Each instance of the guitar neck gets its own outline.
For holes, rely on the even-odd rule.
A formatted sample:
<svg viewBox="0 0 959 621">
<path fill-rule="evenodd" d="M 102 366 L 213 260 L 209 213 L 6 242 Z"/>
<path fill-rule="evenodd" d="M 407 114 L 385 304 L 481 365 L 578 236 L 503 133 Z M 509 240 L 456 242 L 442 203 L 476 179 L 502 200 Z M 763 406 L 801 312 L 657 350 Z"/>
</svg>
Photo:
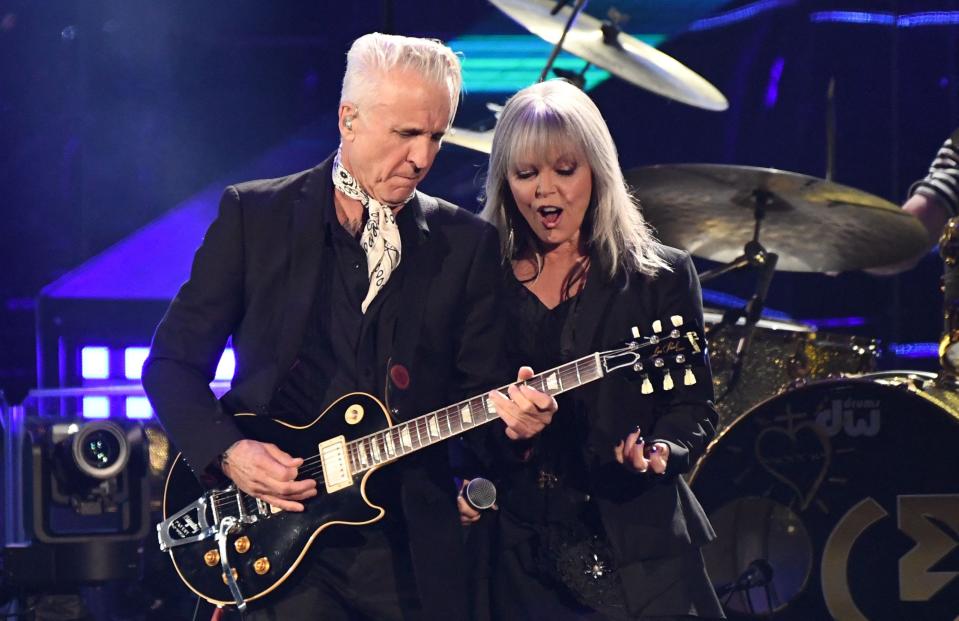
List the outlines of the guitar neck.
<svg viewBox="0 0 959 621">
<path fill-rule="evenodd" d="M 357 474 L 483 425 L 499 417 L 491 400 L 485 394 L 477 396 L 395 425 L 387 429 L 349 442 L 347 447 L 353 473 Z M 599 379 L 604 376 L 600 355 L 595 353 L 535 375 L 523 383 L 541 392 L 554 396 Z M 505 393 L 509 385 L 497 389 Z"/>
</svg>

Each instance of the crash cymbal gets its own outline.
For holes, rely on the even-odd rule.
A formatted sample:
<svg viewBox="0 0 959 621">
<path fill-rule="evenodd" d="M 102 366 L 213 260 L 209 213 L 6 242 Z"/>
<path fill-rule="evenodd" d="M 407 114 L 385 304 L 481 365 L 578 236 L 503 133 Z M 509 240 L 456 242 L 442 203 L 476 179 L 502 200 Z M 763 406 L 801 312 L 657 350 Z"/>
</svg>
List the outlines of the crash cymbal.
<svg viewBox="0 0 959 621">
<path fill-rule="evenodd" d="M 444 142 L 471 149 L 487 154 L 491 153 L 494 130 L 492 129 L 481 131 L 471 130 L 462 128 L 452 127 L 444 138 Z"/>
<path fill-rule="evenodd" d="M 625 33 L 619 33 L 612 42 L 605 42 L 602 21 L 580 12 L 566 37 L 563 49 L 636 85 L 668 98 L 708 110 L 722 111 L 728 108 L 728 101 L 712 84 L 670 56 Z M 550 14 L 557 2 L 551 0 L 490 0 L 491 3 L 532 33 L 553 44 L 558 42 L 572 10 L 572 6 L 565 6 L 555 15 Z"/>
<path fill-rule="evenodd" d="M 896 263 L 915 256 L 926 247 L 927 233 L 917 219 L 886 200 L 848 186 L 801 174 L 769 168 L 713 164 L 677 164 L 636 168 L 626 173 L 647 219 L 665 243 L 685 249 L 697 257 L 728 263 L 743 254 L 745 244 L 754 237 L 756 196 L 766 196 L 766 204 L 760 225 L 759 242 L 770 252 L 778 254 L 777 270 L 805 272 L 834 272 L 863 269 Z"/>
</svg>

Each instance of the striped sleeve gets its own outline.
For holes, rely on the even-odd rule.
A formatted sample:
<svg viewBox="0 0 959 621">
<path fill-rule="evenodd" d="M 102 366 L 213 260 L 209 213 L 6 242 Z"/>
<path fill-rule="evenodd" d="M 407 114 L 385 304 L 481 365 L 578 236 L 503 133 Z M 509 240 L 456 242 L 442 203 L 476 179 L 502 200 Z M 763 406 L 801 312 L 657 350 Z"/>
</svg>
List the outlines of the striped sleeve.
<svg viewBox="0 0 959 621">
<path fill-rule="evenodd" d="M 959 129 L 957 129 L 943 145 L 936 155 L 925 178 L 914 183 L 910 189 L 909 196 L 918 193 L 923 195 L 940 199 L 949 209 L 951 216 L 959 216 Z"/>
</svg>

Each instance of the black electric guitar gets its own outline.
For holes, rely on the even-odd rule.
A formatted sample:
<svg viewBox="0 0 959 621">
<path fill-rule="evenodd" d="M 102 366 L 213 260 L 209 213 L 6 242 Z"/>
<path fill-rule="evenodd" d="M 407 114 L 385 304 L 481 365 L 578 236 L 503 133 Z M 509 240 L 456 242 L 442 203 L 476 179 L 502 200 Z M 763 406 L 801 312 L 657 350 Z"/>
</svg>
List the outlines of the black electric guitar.
<svg viewBox="0 0 959 621">
<path fill-rule="evenodd" d="M 287 453 L 304 458 L 298 477 L 318 480 L 318 495 L 304 502 L 304 512 L 286 512 L 230 486 L 206 492 L 179 455 L 169 471 L 164 494 L 164 521 L 157 525 L 160 548 L 169 552 L 178 575 L 192 591 L 216 606 L 235 605 L 245 609 L 246 602 L 267 596 L 294 572 L 310 547 L 318 541 L 321 546 L 325 530 L 334 524 L 358 526 L 379 521 L 386 513 L 366 497 L 366 483 L 374 471 L 413 452 L 497 419 L 495 408 L 484 394 L 394 425 L 384 405 L 368 394 L 352 393 L 341 397 L 308 425 L 296 426 L 274 419 L 247 414 L 236 414 L 236 421 L 247 437 L 274 443 Z M 682 317 L 672 316 L 667 332 L 657 320 L 651 336 L 641 337 L 634 327 L 633 338 L 617 349 L 598 352 L 541 373 L 524 382 L 542 392 L 557 395 L 622 369 L 639 373 L 643 394 L 652 393 L 654 380 L 663 390 L 672 390 L 677 382 L 687 385 L 697 382 L 692 367 L 703 363 L 702 338 L 696 331 L 682 330 Z"/>
</svg>

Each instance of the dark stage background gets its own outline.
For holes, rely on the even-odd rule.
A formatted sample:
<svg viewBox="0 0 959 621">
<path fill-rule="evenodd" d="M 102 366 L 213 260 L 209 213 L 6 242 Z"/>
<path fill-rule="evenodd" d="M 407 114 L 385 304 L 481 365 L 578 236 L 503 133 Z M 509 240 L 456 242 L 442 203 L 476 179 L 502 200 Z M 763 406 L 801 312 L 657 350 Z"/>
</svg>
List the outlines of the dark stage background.
<svg viewBox="0 0 959 621">
<path fill-rule="evenodd" d="M 277 176 L 312 166 L 336 148 L 335 115 L 346 50 L 356 36 L 375 30 L 461 41 L 467 65 L 466 93 L 455 125 L 482 129 L 494 121 L 486 107 L 536 79 L 537 68 L 518 78 L 508 71 L 515 58 L 501 61 L 500 74 L 471 79 L 469 62 L 501 37 L 528 34 L 484 0 L 343 2 L 235 0 L 0 0 L 0 387 L 9 403 L 19 403 L 32 387 L 76 384 L 76 371 L 62 371 L 63 342 L 83 344 L 77 331 L 89 328 L 94 338 L 144 346 L 213 214 L 220 187 L 256 176 Z M 666 100 L 612 76 L 588 91 L 604 113 L 619 148 L 623 169 L 654 164 L 701 162 L 773 167 L 825 178 L 827 155 L 827 86 L 835 82 L 836 155 L 834 180 L 899 204 L 959 119 L 959 0 L 763 0 L 743 3 L 714 0 L 621 0 L 614 6 L 632 17 L 623 30 L 647 38 L 714 84 L 730 100 L 727 112 L 709 112 Z M 897 277 L 880 278 L 861 273 L 778 273 L 767 300 L 768 308 L 831 332 L 882 339 L 881 369 L 936 370 L 931 347 L 942 331 L 941 259 L 932 252 L 914 269 Z M 447 144 L 421 189 L 476 211 L 486 155 Z M 752 292 L 753 277 L 734 274 L 708 284 L 707 303 L 718 307 L 724 294 L 746 299 Z M 543 65 L 549 52 L 545 45 L 521 51 L 530 66 Z M 599 0 L 588 3 L 586 12 L 602 18 L 614 2 Z M 940 16 L 920 24 L 895 18 L 917 14 Z M 795 234 L 814 239 L 819 231 L 813 222 Z M 62 350 L 39 343 L 54 332 Z M 702 271 L 716 265 L 697 258 Z"/>
<path fill-rule="evenodd" d="M 357 35 L 378 29 L 450 39 L 494 33 L 526 34 L 485 1 L 345 3 L 334 11 L 324 2 L 154 2 L 94 0 L 0 1 L 0 176 L 3 242 L 0 248 L 0 385 L 15 403 L 36 381 L 34 310 L 40 289 L 157 218 L 210 183 L 241 181 L 240 170 L 272 147 L 293 143 L 309 126 L 316 153 L 325 154 L 335 146 L 330 116 L 335 110 L 346 47 Z M 900 28 L 881 23 L 813 22 L 810 15 L 840 9 L 883 14 L 957 10 L 958 2 L 791 2 L 620 2 L 615 6 L 634 17 L 624 28 L 634 33 L 676 32 L 659 46 L 715 84 L 731 102 L 727 112 L 708 112 L 660 98 L 612 76 L 590 91 L 610 124 L 624 167 L 675 162 L 708 162 L 768 166 L 823 177 L 826 169 L 826 88 L 836 78 L 836 180 L 900 204 L 910 183 L 922 175 L 937 147 L 959 121 L 959 28 L 955 24 Z M 897 278 L 880 279 L 862 274 L 779 274 L 772 285 L 768 306 L 799 319 L 855 317 L 865 322 L 852 330 L 894 343 L 931 342 L 939 333 L 938 258 L 931 254 L 916 270 Z M 423 189 L 475 209 L 485 156 L 448 144 Z M 469 127 L 493 120 L 483 106 L 510 93 L 468 92 L 456 124 Z M 683 26 L 712 14 L 728 14 L 739 5 L 755 9 L 747 17 L 684 32 Z M 749 294 L 750 278 L 716 281 L 714 289 L 743 296 Z M 931 368 L 932 359 L 894 360 L 897 366 Z M 586 10 L 601 17 L 612 2 L 593 2 Z M 133 258 L 150 255 L 150 246 L 134 250 Z M 287 171 L 279 160 L 276 175 Z"/>
</svg>

